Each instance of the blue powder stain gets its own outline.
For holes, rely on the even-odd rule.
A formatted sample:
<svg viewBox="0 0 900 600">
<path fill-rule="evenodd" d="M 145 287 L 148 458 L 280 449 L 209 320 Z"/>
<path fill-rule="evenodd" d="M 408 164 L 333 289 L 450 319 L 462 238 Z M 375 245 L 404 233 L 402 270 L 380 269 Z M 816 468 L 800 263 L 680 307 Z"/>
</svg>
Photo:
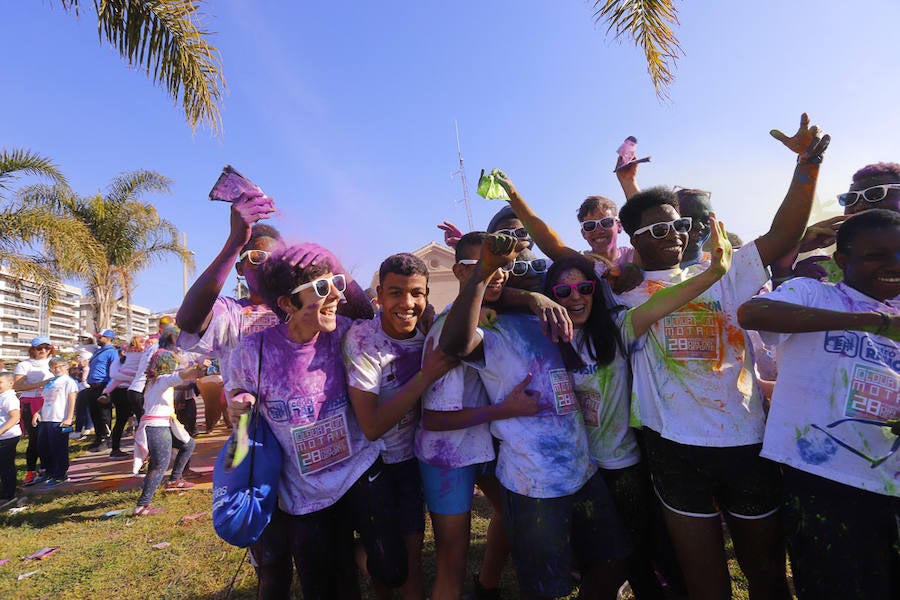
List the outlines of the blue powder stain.
<svg viewBox="0 0 900 600">
<path fill-rule="evenodd" d="M 830 439 L 826 438 L 819 440 L 810 440 L 805 437 L 797 439 L 797 447 L 802 459 L 807 463 L 815 465 L 820 465 L 830 460 L 836 453 L 838 449 L 837 444 Z"/>
</svg>

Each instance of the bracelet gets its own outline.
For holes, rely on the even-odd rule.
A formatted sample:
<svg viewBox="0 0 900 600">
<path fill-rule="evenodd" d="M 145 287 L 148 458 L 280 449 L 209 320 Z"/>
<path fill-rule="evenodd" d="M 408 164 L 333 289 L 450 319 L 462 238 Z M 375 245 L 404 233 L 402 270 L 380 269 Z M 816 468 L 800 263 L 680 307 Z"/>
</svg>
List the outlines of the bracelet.
<svg viewBox="0 0 900 600">
<path fill-rule="evenodd" d="M 877 330 L 875 331 L 875 335 L 881 335 L 887 331 L 890 326 L 891 319 L 889 314 L 885 312 L 881 311 L 877 311 L 877 313 L 881 319 L 881 323 Z"/>
</svg>

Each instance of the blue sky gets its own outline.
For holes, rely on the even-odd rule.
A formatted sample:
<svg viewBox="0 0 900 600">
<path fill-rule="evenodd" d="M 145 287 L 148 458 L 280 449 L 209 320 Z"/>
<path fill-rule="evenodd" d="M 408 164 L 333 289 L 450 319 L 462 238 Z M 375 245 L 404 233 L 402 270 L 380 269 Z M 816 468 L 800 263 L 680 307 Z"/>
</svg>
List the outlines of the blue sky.
<svg viewBox="0 0 900 600">
<path fill-rule="evenodd" d="M 639 137 L 639 153 L 654 157 L 640 172 L 641 185 L 679 185 L 712 190 L 716 210 L 729 228 L 748 240 L 765 232 L 790 180 L 794 157 L 766 132 L 775 127 L 792 134 L 803 110 L 834 136 L 818 186 L 824 210 L 836 211 L 832 196 L 846 189 L 856 168 L 880 160 L 900 161 L 896 28 L 900 6 L 892 0 L 869 0 L 850 4 L 834 0 L 740 3 L 705 1 L 679 2 L 681 25 L 677 30 L 683 49 L 669 103 L 656 99 L 639 50 L 607 38 L 604 28 L 593 24 L 590 2 L 573 0 L 345 3 L 210 1 L 207 23 L 222 54 L 229 91 L 223 106 L 224 134 L 217 140 L 201 129 L 193 135 L 168 97 L 99 42 L 89 10 L 78 20 L 50 2 L 6 2 L 0 9 L 4 63 L 0 146 L 28 148 L 54 159 L 80 194 L 93 193 L 121 171 L 145 167 L 173 178 L 173 194 L 145 197 L 186 233 L 200 272 L 220 249 L 228 230 L 228 206 L 206 200 L 222 165 L 232 163 L 274 197 L 280 211 L 273 223 L 292 240 L 311 240 L 331 247 L 360 281 L 368 282 L 383 257 L 443 239 L 435 225 L 447 218 L 466 228 L 460 180 L 450 176 L 457 168 L 454 120 L 458 120 L 476 227 L 484 227 L 499 205 L 474 194 L 479 169 L 503 168 L 526 198 L 574 247 L 583 247 L 574 214 L 584 196 L 599 193 L 624 202 L 612 171 L 616 148 L 627 134 Z M 134 302 L 158 310 L 178 306 L 182 295 L 181 264 L 171 260 L 140 274 Z"/>
</svg>

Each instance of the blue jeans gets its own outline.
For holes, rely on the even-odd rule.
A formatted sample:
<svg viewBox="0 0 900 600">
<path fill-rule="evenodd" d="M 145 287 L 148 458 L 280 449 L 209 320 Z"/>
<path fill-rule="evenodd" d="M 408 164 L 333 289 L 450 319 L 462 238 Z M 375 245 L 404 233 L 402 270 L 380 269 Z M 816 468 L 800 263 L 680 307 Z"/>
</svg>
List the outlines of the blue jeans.
<svg viewBox="0 0 900 600">
<path fill-rule="evenodd" d="M 163 480 L 171 458 L 171 453 L 173 446 L 178 449 L 170 477 L 170 481 L 175 481 L 181 478 L 185 467 L 195 447 L 195 441 L 191 439 L 185 443 L 172 436 L 170 427 L 146 427 L 146 431 L 149 454 L 148 470 L 144 482 L 142 493 L 137 503 L 138 506 L 145 506 L 150 504 L 155 492 Z"/>
<path fill-rule="evenodd" d="M 60 431 L 61 422 L 41 421 L 37 428 L 37 444 L 42 466 L 44 467 L 46 476 L 51 479 L 65 479 L 69 466 L 68 444 L 69 440 L 68 434 Z"/>
<path fill-rule="evenodd" d="M 15 496 L 17 478 L 15 462 L 16 448 L 21 436 L 16 436 L 5 439 L 0 439 L 0 499 L 9 499 Z"/>
</svg>

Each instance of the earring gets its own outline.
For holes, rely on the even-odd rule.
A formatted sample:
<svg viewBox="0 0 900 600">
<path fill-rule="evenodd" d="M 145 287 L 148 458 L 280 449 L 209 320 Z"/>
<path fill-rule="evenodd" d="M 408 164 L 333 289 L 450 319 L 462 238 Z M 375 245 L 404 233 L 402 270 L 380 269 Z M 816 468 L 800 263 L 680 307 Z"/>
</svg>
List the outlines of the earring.
<svg viewBox="0 0 900 600">
<path fill-rule="evenodd" d="M 281 321 L 285 324 L 289 323 L 293 315 L 293 313 L 286 313 L 285 317 Z"/>
</svg>

